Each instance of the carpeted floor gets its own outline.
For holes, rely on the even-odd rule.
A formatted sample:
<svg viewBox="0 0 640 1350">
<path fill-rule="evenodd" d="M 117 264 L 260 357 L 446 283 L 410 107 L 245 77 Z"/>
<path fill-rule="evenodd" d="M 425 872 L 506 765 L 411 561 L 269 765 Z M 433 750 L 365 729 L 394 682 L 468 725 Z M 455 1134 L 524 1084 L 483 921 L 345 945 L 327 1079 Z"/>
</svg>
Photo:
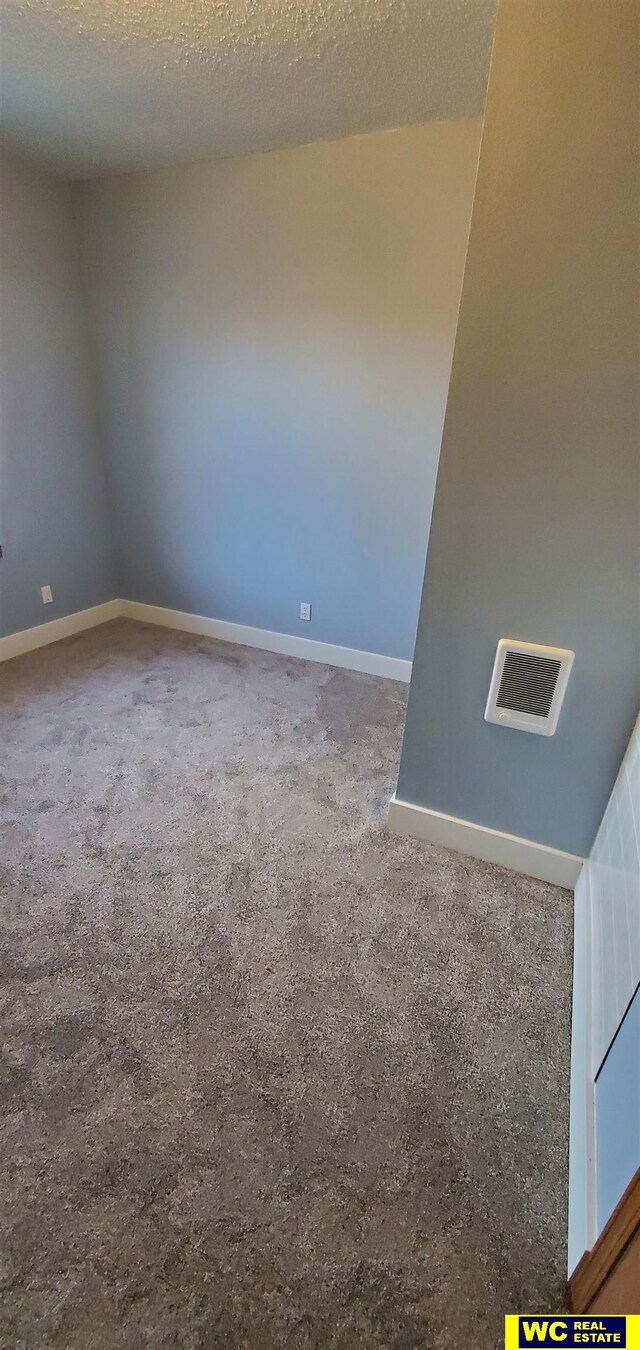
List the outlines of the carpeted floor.
<svg viewBox="0 0 640 1350">
<path fill-rule="evenodd" d="M 347 1350 L 490 1347 L 501 1344 L 503 1313 L 558 1309 L 564 1277 L 571 912 L 568 893 L 384 832 L 385 806 L 395 782 L 406 690 L 392 682 L 120 621 L 2 667 L 3 1118 L 2 1348 L 18 1349 Z"/>
</svg>

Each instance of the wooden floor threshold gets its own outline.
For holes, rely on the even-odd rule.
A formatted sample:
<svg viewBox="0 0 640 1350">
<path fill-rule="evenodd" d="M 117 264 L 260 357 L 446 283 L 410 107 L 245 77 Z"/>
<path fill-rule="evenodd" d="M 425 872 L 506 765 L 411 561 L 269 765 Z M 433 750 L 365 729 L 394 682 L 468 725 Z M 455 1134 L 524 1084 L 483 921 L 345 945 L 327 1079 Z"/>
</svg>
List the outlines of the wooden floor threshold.
<svg viewBox="0 0 640 1350">
<path fill-rule="evenodd" d="M 568 1287 L 570 1306 L 574 1313 L 588 1312 L 594 1300 L 635 1238 L 640 1232 L 640 1167 L 636 1172 L 602 1232 L 591 1250 L 585 1253 L 570 1278 Z"/>
</svg>

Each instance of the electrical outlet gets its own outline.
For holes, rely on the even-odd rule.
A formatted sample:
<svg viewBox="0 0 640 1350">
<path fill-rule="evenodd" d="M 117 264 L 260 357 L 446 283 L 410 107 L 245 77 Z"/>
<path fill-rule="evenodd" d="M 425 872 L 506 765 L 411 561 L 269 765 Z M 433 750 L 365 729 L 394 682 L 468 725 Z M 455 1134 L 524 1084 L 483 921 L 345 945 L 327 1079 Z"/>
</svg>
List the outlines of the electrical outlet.
<svg viewBox="0 0 640 1350">
<path fill-rule="evenodd" d="M 52 590 L 50 585 L 46 585 L 41 587 L 41 592 L 42 600 L 44 604 L 53 603 L 53 597 Z"/>
<path fill-rule="evenodd" d="M 300 619 L 309 621 L 311 618 L 311 603 L 300 603 Z"/>
</svg>

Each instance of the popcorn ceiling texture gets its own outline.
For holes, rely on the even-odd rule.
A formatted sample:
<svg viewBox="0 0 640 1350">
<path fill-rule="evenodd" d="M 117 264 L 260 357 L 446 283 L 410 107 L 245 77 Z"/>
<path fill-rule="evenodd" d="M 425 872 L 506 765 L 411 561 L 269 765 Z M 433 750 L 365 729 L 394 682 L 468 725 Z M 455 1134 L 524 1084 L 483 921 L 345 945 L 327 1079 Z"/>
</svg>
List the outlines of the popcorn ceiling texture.
<svg viewBox="0 0 640 1350">
<path fill-rule="evenodd" d="M 260 0 L 29 0 L 2 0 L 1 19 L 2 134 L 13 147 L 31 155 L 63 176 L 78 177 L 143 167 L 201 155 L 223 157 L 428 120 L 475 116 L 482 110 L 496 0 Z"/>
</svg>

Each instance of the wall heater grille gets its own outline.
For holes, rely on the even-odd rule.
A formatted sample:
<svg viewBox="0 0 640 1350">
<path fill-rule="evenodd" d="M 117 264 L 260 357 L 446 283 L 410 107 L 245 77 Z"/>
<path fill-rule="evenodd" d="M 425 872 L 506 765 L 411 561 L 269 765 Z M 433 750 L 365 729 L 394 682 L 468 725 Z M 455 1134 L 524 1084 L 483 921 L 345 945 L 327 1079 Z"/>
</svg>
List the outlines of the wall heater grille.
<svg viewBox="0 0 640 1350">
<path fill-rule="evenodd" d="M 554 734 L 575 654 L 567 649 L 554 648 L 502 638 L 498 644 L 485 716 L 486 720 L 497 724 L 548 736 Z"/>
</svg>

